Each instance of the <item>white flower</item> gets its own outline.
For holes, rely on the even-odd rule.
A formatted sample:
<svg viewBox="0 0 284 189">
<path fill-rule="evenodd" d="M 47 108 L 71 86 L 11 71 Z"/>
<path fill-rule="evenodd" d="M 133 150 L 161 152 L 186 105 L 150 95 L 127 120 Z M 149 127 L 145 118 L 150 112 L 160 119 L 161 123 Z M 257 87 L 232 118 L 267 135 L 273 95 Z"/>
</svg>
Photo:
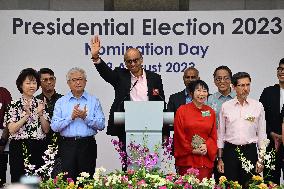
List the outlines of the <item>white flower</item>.
<svg viewBox="0 0 284 189">
<path fill-rule="evenodd" d="M 80 174 L 83 178 L 87 178 L 90 177 L 90 174 L 86 172 L 81 172 Z"/>
</svg>

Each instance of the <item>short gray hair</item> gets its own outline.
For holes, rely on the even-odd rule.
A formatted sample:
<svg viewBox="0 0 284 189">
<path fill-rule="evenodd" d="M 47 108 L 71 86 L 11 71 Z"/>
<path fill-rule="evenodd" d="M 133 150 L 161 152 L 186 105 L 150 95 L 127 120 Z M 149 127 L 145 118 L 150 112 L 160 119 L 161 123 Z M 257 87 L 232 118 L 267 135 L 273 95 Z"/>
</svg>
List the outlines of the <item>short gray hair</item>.
<svg viewBox="0 0 284 189">
<path fill-rule="evenodd" d="M 77 67 L 73 67 L 75 68 L 71 68 L 68 72 L 66 76 L 67 81 L 71 80 L 70 79 L 70 75 L 75 72 L 79 72 L 83 74 L 85 79 L 87 79 L 87 76 L 85 70 L 82 70 L 84 69 Z"/>
</svg>

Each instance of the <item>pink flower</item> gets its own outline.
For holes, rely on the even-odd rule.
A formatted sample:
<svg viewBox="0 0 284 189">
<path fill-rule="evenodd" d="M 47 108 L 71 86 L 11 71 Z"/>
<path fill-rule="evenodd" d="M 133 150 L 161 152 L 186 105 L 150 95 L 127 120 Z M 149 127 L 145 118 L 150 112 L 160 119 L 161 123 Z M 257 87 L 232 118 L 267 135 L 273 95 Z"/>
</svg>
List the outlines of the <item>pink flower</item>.
<svg viewBox="0 0 284 189">
<path fill-rule="evenodd" d="M 166 178 L 166 180 L 172 181 L 173 179 L 172 175 L 167 175 Z"/>
<path fill-rule="evenodd" d="M 159 189 L 167 189 L 167 187 L 165 186 L 160 186 Z"/>
<path fill-rule="evenodd" d="M 194 168 L 190 168 L 187 170 L 187 174 L 190 175 L 198 176 L 199 174 L 199 170 Z"/>
<path fill-rule="evenodd" d="M 72 178 L 67 178 L 67 182 L 69 183 L 74 182 Z"/>
<path fill-rule="evenodd" d="M 129 169 L 128 171 L 127 169 L 127 174 L 131 175 L 134 174 L 135 171 L 133 169 Z"/>
<path fill-rule="evenodd" d="M 54 184 L 56 184 L 58 180 L 58 176 L 56 176 L 53 181 Z"/>
<path fill-rule="evenodd" d="M 141 180 L 137 183 L 138 187 L 140 185 L 145 185 L 146 184 L 145 180 Z"/>
</svg>

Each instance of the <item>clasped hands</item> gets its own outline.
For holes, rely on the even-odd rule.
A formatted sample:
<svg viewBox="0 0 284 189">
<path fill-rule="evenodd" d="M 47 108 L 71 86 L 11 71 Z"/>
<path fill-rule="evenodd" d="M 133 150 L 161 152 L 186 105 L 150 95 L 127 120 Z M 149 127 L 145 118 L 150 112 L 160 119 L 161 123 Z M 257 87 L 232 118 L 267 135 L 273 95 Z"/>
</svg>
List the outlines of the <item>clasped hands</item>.
<svg viewBox="0 0 284 189">
<path fill-rule="evenodd" d="M 201 144 L 199 148 L 196 148 L 192 150 L 192 153 L 195 154 L 202 155 L 206 155 L 207 153 L 207 148 L 206 144 Z"/>
<path fill-rule="evenodd" d="M 44 98 L 44 100 L 39 102 L 37 109 L 37 111 L 36 111 L 39 116 L 42 116 L 43 114 L 43 112 L 45 108 L 46 102 L 46 98 Z M 24 115 L 25 117 L 27 114 L 28 118 L 31 114 L 31 102 L 32 104 L 31 100 L 28 100 L 24 105 Z"/>
<path fill-rule="evenodd" d="M 87 115 L 87 109 L 86 105 L 85 105 L 83 110 L 81 110 L 79 106 L 81 105 L 79 104 L 78 104 L 74 106 L 71 117 L 73 121 L 74 120 L 77 118 L 85 119 Z"/>
</svg>

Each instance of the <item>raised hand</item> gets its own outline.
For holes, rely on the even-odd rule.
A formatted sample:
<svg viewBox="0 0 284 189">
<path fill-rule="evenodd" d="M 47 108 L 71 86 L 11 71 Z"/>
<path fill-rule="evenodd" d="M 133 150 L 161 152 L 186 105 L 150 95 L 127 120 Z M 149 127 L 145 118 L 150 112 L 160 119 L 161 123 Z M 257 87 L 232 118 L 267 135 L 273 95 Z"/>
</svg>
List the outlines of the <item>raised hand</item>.
<svg viewBox="0 0 284 189">
<path fill-rule="evenodd" d="M 24 102 L 23 108 L 24 112 L 24 116 L 27 116 L 25 115 L 30 116 L 31 114 L 31 109 L 30 111 L 31 106 L 31 102 L 32 101 L 28 100 Z"/>
<path fill-rule="evenodd" d="M 99 57 L 99 51 L 101 47 L 100 42 L 99 36 L 98 35 L 94 35 L 96 36 L 92 37 L 90 44 L 92 57 L 95 59 L 98 59 Z"/>
</svg>

